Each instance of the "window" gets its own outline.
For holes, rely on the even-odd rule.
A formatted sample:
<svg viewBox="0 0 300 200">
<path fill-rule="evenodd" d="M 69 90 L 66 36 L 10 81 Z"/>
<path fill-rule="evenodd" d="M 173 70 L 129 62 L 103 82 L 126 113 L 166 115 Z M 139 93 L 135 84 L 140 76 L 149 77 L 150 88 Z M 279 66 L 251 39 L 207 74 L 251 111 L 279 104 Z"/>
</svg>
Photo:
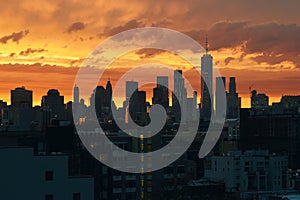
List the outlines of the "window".
<svg viewBox="0 0 300 200">
<path fill-rule="evenodd" d="M 73 193 L 73 200 L 80 200 L 80 193 Z"/>
<path fill-rule="evenodd" d="M 45 196 L 45 200 L 53 200 L 54 199 L 52 194 L 46 194 Z"/>
<path fill-rule="evenodd" d="M 135 187 L 136 185 L 136 181 L 127 181 L 126 183 L 126 187 Z"/>
<path fill-rule="evenodd" d="M 147 187 L 152 187 L 152 181 L 147 181 Z"/>
<path fill-rule="evenodd" d="M 107 174 L 107 167 L 103 166 L 102 168 L 102 172 L 103 174 Z"/>
<path fill-rule="evenodd" d="M 173 174 L 173 167 L 169 167 L 171 166 L 164 168 L 164 174 Z"/>
<path fill-rule="evenodd" d="M 178 166 L 177 169 L 177 173 L 185 173 L 185 169 L 184 166 Z"/>
<path fill-rule="evenodd" d="M 49 181 L 53 180 L 53 171 L 46 171 L 45 174 L 45 180 L 47 181 Z"/>
</svg>

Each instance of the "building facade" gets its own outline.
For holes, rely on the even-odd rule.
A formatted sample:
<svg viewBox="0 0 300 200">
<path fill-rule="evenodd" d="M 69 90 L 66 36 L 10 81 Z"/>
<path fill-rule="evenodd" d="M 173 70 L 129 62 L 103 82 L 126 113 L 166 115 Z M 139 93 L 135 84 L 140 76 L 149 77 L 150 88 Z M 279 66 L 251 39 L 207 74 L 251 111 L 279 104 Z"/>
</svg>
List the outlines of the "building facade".
<svg viewBox="0 0 300 200">
<path fill-rule="evenodd" d="M 205 164 L 205 177 L 212 181 L 221 182 L 225 182 L 226 192 L 231 192 L 270 191 L 275 191 L 286 190 L 290 189 L 291 184 L 288 175 L 288 158 L 285 156 L 278 156 L 273 154 L 269 154 L 268 150 L 259 150 L 255 151 L 245 151 L 243 155 L 241 151 L 234 151 L 230 152 L 226 155 L 222 156 L 212 156 L 206 159 Z"/>
<path fill-rule="evenodd" d="M 67 156 L 33 156 L 33 150 L 30 148 L 0 148 L 0 155 L 1 158 L 0 185 L 1 190 L 0 199 L 39 199 L 52 200 L 56 199 L 73 200 L 94 200 L 94 187 L 93 178 L 89 177 L 69 177 L 68 172 L 68 160 Z"/>
</svg>

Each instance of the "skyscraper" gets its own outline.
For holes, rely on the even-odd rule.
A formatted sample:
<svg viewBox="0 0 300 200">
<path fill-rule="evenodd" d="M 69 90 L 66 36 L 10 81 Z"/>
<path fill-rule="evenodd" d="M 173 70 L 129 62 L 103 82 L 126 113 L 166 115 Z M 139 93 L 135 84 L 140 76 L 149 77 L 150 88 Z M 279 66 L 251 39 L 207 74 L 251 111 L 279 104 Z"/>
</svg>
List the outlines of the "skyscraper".
<svg viewBox="0 0 300 200">
<path fill-rule="evenodd" d="M 191 120 L 193 121 L 197 120 L 198 113 L 196 112 L 198 112 L 197 103 L 197 91 L 194 91 L 193 93 L 193 97 L 187 98 L 187 102 L 186 106 L 188 115 L 187 116 L 187 120 Z"/>
<path fill-rule="evenodd" d="M 226 78 L 224 77 L 216 77 L 216 92 L 215 96 L 216 100 L 216 106 L 215 104 L 216 111 L 214 112 L 218 113 L 222 111 L 221 108 L 221 107 L 224 102 L 223 103 L 221 94 L 226 92 Z"/>
<path fill-rule="evenodd" d="M 168 77 L 166 76 L 158 76 L 157 79 L 157 87 L 155 88 L 153 88 L 153 93 L 152 104 L 160 104 L 166 108 L 169 107 L 169 102 L 168 81 Z"/>
<path fill-rule="evenodd" d="M 212 92 L 212 81 L 213 73 L 212 69 L 213 65 L 212 66 L 213 61 L 213 57 L 209 54 L 208 53 L 208 46 L 207 37 L 206 40 L 206 52 L 201 58 L 201 106 L 201 118 L 206 121 L 210 119 L 212 111 L 212 106 L 213 94 L 209 93 Z"/>
<path fill-rule="evenodd" d="M 254 109 L 267 108 L 269 105 L 269 97 L 265 94 L 263 93 L 259 94 L 258 95 L 256 90 L 252 90 L 251 93 L 251 108 Z"/>
<path fill-rule="evenodd" d="M 138 90 L 138 82 L 134 81 L 126 81 L 126 101 L 129 101 L 130 99 L 130 97 L 133 93 L 134 92 L 137 90 Z"/>
<path fill-rule="evenodd" d="M 73 91 L 73 102 L 75 103 L 79 103 L 79 87 L 75 84 Z"/>
<path fill-rule="evenodd" d="M 111 119 L 111 110 L 112 90 L 112 86 L 110 80 L 108 80 L 106 84 L 106 88 L 105 88 L 102 86 L 97 86 L 92 94 L 90 98 L 91 106 L 91 108 L 96 110 L 97 117 L 102 121 L 106 121 L 110 119 Z"/>
<path fill-rule="evenodd" d="M 97 86 L 94 93 L 94 97 L 92 94 L 92 98 L 94 98 L 94 103 L 97 116 L 99 118 L 103 116 L 103 113 L 105 102 L 106 91 L 104 87 L 102 86 Z"/>
<path fill-rule="evenodd" d="M 65 118 L 64 100 L 64 96 L 60 96 L 60 94 L 58 90 L 54 89 L 50 89 L 47 93 L 47 95 L 42 97 L 42 107 L 48 111 L 50 112 L 50 118 L 56 118 L 60 120 Z"/>
<path fill-rule="evenodd" d="M 30 90 L 26 90 L 24 86 L 23 87 L 15 88 L 15 90 L 11 90 L 11 104 L 13 107 L 22 108 L 31 108 L 32 106 L 32 91 Z"/>
<path fill-rule="evenodd" d="M 112 98 L 112 86 L 110 80 L 108 80 L 106 86 L 106 100 L 109 105 L 110 106 Z"/>
<path fill-rule="evenodd" d="M 28 90 L 26 90 L 24 86 L 19 88 L 14 89 L 16 90 L 11 90 L 11 107 L 4 110 L 3 111 L 4 116 L 2 117 L 5 118 L 10 123 L 9 126 L 12 130 L 21 130 L 26 131 L 31 130 L 33 118 L 34 111 L 32 107 L 32 91 Z"/>
<path fill-rule="evenodd" d="M 112 102 L 112 86 L 110 80 L 108 80 L 106 85 L 105 92 L 104 107 L 105 119 L 108 120 L 113 119 L 112 116 L 112 112 L 111 108 Z"/>
<path fill-rule="evenodd" d="M 177 121 L 177 122 L 181 120 L 183 121 L 186 119 L 186 116 L 183 116 L 187 113 L 185 112 L 182 113 L 182 111 L 186 111 L 187 95 L 186 89 L 184 86 L 184 79 L 182 75 L 182 70 L 175 70 L 174 73 L 174 88 L 172 96 L 172 104 L 175 121 Z M 181 115 L 184 118 L 182 119 L 181 119 Z"/>
<path fill-rule="evenodd" d="M 182 70 L 175 70 L 174 73 L 174 91 L 173 91 L 175 95 L 179 98 L 177 99 L 181 99 L 183 95 L 184 89 L 184 80 L 182 74 Z"/>
<path fill-rule="evenodd" d="M 125 113 L 125 117 L 128 121 L 128 117 L 130 114 L 130 116 L 134 122 L 140 125 L 145 125 L 147 122 L 147 118 L 146 99 L 146 92 L 144 91 L 139 91 L 138 88 L 138 82 L 134 81 L 126 81 L 126 99 L 125 104 L 127 108 Z"/>
<path fill-rule="evenodd" d="M 166 86 L 164 87 L 168 88 L 168 76 L 158 76 L 157 79 L 157 87 L 162 86 Z"/>
<path fill-rule="evenodd" d="M 239 99 L 238 94 L 236 91 L 236 82 L 235 77 L 230 77 L 229 86 L 229 91 L 227 94 L 227 118 L 230 119 L 235 119 L 239 117 L 239 110 L 241 102 L 240 101 L 240 97 Z"/>
<path fill-rule="evenodd" d="M 229 93 L 234 94 L 236 93 L 236 84 L 235 77 L 230 77 L 229 86 Z"/>
</svg>

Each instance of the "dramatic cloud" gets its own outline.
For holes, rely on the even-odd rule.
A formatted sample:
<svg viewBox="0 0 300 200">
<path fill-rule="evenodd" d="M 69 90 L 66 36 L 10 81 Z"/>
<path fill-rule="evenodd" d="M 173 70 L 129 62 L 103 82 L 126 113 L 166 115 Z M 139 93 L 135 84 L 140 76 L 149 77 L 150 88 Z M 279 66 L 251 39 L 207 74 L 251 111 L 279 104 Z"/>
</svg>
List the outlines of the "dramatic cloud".
<svg viewBox="0 0 300 200">
<path fill-rule="evenodd" d="M 293 24 L 288 24 L 286 25 L 274 23 L 269 23 L 256 26 L 252 26 L 247 29 L 248 35 L 248 40 L 244 48 L 244 52 L 247 54 L 256 53 L 262 54 L 253 58 L 257 63 L 265 62 L 272 65 L 275 64 L 279 64 L 284 61 L 290 61 L 294 63 L 297 68 L 300 68 L 300 59 L 299 55 L 300 45 L 300 26 Z"/>
<path fill-rule="evenodd" d="M 166 51 L 159 49 L 145 48 L 147 49 L 141 49 L 137 51 L 136 52 L 137 55 L 139 55 L 140 59 L 149 58 L 151 58 L 164 52 Z"/>
<path fill-rule="evenodd" d="M 11 53 L 10 52 L 9 57 L 13 57 L 17 54 L 15 53 Z"/>
<path fill-rule="evenodd" d="M 0 43 L 5 44 L 10 40 L 12 40 L 14 42 L 19 43 L 19 41 L 29 33 L 29 30 L 24 30 L 26 31 L 22 31 L 15 33 L 14 31 L 12 34 L 4 36 L 0 38 Z"/>
<path fill-rule="evenodd" d="M 24 51 L 21 51 L 19 54 L 19 55 L 24 56 L 26 56 L 30 54 L 37 53 L 41 53 L 47 51 L 47 50 L 39 48 L 40 49 L 35 49 L 29 48 Z"/>
<path fill-rule="evenodd" d="M 145 27 L 146 24 L 142 21 L 134 20 L 130 20 L 132 21 L 129 21 L 123 25 L 118 26 L 111 28 L 112 27 L 107 27 L 105 28 L 103 33 L 97 35 L 100 37 L 105 36 L 111 36 L 127 30 L 135 28 Z"/>
<path fill-rule="evenodd" d="M 70 64 L 71 67 L 77 67 L 86 59 L 84 58 L 79 58 L 81 59 L 73 60 L 71 61 Z"/>
<path fill-rule="evenodd" d="M 84 29 L 85 28 L 85 24 L 82 22 L 76 22 L 72 24 L 71 24 L 66 31 L 69 33 L 79 31 Z"/>
<path fill-rule="evenodd" d="M 224 61 L 225 65 L 227 66 L 230 62 L 231 61 L 235 59 L 232 57 L 227 57 Z"/>
<path fill-rule="evenodd" d="M 258 63 L 264 62 L 270 64 L 270 65 L 279 64 L 284 61 L 292 61 L 296 67 L 300 68 L 300 59 L 299 55 L 300 43 L 300 26 L 293 24 L 280 24 L 273 22 L 252 25 L 248 22 L 228 22 L 225 21 L 214 24 L 209 30 L 194 30 L 186 33 L 205 46 L 205 35 L 208 35 L 209 43 L 209 50 L 219 50 L 228 48 L 233 49 L 239 48 L 243 52 L 241 59 L 247 55 L 252 54 L 256 55 L 252 59 Z M 231 61 L 231 59 L 226 61 Z"/>
</svg>

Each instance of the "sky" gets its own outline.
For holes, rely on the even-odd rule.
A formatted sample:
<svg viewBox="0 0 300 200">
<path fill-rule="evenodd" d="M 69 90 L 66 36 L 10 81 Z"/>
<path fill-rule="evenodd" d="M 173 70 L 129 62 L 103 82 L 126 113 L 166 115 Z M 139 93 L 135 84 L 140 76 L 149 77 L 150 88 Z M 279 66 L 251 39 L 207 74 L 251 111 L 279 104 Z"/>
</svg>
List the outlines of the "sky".
<svg viewBox="0 0 300 200">
<path fill-rule="evenodd" d="M 248 107 L 250 94 L 249 87 L 270 96 L 270 101 L 279 101 L 282 95 L 299 95 L 300 65 L 300 0 L 267 0 L 263 1 L 255 0 L 250 1 L 234 0 L 223 1 L 219 0 L 203 1 L 199 0 L 149 1 L 102 1 L 60 0 L 50 1 L 38 0 L 8 1 L 0 0 L 0 99 L 10 103 L 10 90 L 22 86 L 33 91 L 34 104 L 39 105 L 42 97 L 51 88 L 58 89 L 65 98 L 66 102 L 72 99 L 72 90 L 77 72 L 83 62 L 98 45 L 112 36 L 126 30 L 145 27 L 160 27 L 170 29 L 184 33 L 204 46 L 206 34 L 209 42 L 209 53 L 214 57 L 214 64 L 219 70 L 222 76 L 236 76 L 237 90 L 242 99 L 242 107 Z M 173 67 L 183 69 L 183 74 L 190 78 L 191 85 L 200 85 L 199 80 L 193 76 L 192 70 L 194 66 L 184 67 L 181 59 L 167 52 L 148 49 L 132 52 L 122 56 L 113 63 L 99 84 L 104 84 L 109 77 L 113 85 L 118 81 L 119 74 L 124 73 L 138 63 L 160 62 Z M 152 95 L 149 90 L 148 97 Z"/>
</svg>

